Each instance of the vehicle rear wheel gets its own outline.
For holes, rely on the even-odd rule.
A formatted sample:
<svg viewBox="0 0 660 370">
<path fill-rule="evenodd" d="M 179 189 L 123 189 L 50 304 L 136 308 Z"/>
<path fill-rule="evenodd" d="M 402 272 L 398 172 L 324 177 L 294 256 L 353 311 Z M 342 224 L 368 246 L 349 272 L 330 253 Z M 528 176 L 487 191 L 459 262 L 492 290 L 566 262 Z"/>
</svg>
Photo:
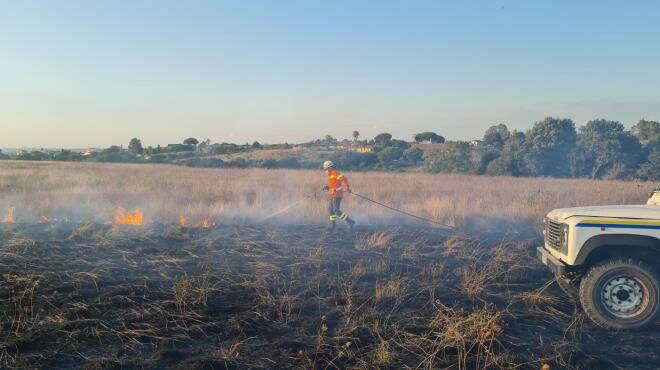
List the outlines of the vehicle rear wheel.
<svg viewBox="0 0 660 370">
<path fill-rule="evenodd" d="M 582 306 L 588 317 L 598 325 L 610 329 L 623 330 L 640 328 L 652 322 L 657 315 L 659 307 L 660 279 L 656 270 L 646 263 L 632 259 L 619 258 L 605 261 L 592 267 L 582 279 L 579 291 L 579 295 Z"/>
</svg>

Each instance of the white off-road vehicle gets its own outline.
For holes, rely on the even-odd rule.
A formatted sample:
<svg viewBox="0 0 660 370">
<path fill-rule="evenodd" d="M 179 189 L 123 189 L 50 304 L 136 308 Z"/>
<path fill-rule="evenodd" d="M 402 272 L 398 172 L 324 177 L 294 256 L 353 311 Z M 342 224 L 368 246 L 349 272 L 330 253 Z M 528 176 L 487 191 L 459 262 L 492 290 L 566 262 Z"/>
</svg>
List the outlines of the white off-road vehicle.
<svg viewBox="0 0 660 370">
<path fill-rule="evenodd" d="M 544 248 L 537 248 L 538 257 L 554 272 L 559 285 L 568 295 L 579 299 L 585 312 L 592 321 L 601 326 L 611 329 L 636 329 L 652 323 L 658 314 L 660 303 L 660 210 L 660 185 L 652 194 L 646 205 L 628 205 L 557 209 L 550 212 L 544 220 Z"/>
</svg>

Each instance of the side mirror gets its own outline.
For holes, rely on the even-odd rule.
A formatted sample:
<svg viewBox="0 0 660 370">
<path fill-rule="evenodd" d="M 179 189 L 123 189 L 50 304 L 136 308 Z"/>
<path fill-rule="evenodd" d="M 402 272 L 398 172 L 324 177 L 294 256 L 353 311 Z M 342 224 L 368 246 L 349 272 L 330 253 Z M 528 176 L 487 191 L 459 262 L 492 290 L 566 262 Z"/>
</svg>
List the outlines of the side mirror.
<svg viewBox="0 0 660 370">
<path fill-rule="evenodd" d="M 660 206 L 660 183 L 651 194 L 647 202 L 647 205 L 653 205 Z"/>
</svg>

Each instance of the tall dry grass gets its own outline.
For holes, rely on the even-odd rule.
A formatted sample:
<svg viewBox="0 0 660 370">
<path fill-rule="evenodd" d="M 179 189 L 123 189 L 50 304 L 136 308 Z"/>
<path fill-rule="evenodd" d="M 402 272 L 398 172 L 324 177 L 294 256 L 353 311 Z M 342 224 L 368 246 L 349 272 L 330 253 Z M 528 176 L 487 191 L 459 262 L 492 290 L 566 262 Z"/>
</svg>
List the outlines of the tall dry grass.
<svg viewBox="0 0 660 370">
<path fill-rule="evenodd" d="M 181 215 L 192 221 L 208 218 L 221 222 L 235 222 L 239 220 L 302 223 L 317 223 L 326 221 L 326 197 L 320 189 L 325 184 L 325 174 L 320 171 L 244 169 L 205 169 L 154 165 L 25 162 L 3 161 L 0 165 L 0 216 L 14 206 L 17 222 L 37 221 L 43 216 L 74 221 L 110 222 L 119 205 L 128 211 L 139 209 L 144 212 L 146 222 L 176 222 Z M 643 203 L 655 184 L 647 182 L 601 181 L 578 179 L 516 178 L 442 174 L 364 172 L 347 174 L 355 192 L 418 215 L 467 229 L 500 229 L 537 227 L 543 215 L 553 208 L 583 205 L 627 204 Z M 362 224 L 398 224 L 419 222 L 348 195 L 342 207 Z"/>
</svg>

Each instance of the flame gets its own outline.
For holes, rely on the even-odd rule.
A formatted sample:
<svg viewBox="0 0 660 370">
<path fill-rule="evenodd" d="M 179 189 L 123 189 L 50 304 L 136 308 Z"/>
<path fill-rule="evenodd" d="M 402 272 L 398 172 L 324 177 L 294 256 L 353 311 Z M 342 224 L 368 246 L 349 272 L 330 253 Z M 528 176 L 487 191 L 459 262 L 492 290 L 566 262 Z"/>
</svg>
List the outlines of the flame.
<svg viewBox="0 0 660 370">
<path fill-rule="evenodd" d="M 144 223 L 144 213 L 138 210 L 132 213 L 126 213 L 123 207 L 118 207 L 117 212 L 114 218 L 114 222 L 117 224 L 125 225 L 142 226 Z"/>
<path fill-rule="evenodd" d="M 13 223 L 15 222 L 14 211 L 14 207 L 11 207 L 4 217 L 3 222 L 6 223 Z"/>
<path fill-rule="evenodd" d="M 179 218 L 178 224 L 180 227 L 207 228 L 211 228 L 215 226 L 216 224 L 208 219 L 204 219 L 201 223 L 189 223 L 189 222 L 182 214 Z"/>
</svg>

